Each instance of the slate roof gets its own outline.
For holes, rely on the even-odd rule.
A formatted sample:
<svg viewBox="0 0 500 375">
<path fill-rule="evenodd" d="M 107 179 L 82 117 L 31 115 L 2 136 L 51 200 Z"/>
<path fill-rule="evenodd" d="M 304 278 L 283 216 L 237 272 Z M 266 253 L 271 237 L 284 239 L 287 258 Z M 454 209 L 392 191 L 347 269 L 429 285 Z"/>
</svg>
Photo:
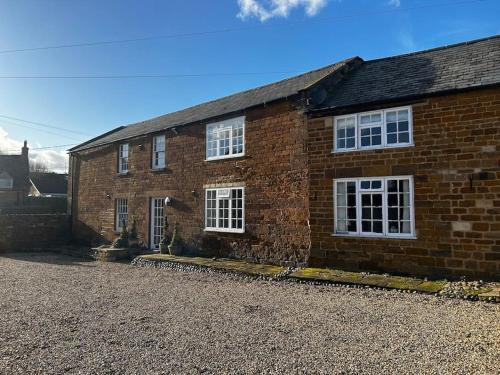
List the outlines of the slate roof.
<svg viewBox="0 0 500 375">
<path fill-rule="evenodd" d="M 500 35 L 492 37 L 424 51 L 363 62 L 354 69 L 331 91 L 329 96 L 316 109 L 336 108 L 419 96 L 483 86 L 495 85 L 500 83 Z"/>
<path fill-rule="evenodd" d="M 68 151 L 77 151 L 126 139 L 175 127 L 202 121 L 240 111 L 258 105 L 293 96 L 306 89 L 354 60 L 361 60 L 358 58 L 350 58 L 334 64 L 293 77 L 255 88 L 201 104 L 145 121 L 119 128 L 111 132 L 81 144 Z"/>
<path fill-rule="evenodd" d="M 30 176 L 32 183 L 41 194 L 67 194 L 68 178 L 66 174 L 51 173 L 37 172 L 31 172 Z"/>
<path fill-rule="evenodd" d="M 27 189 L 30 185 L 29 174 L 29 165 L 28 161 L 26 157 L 22 155 L 0 155 L 0 171 L 5 171 L 12 177 L 13 181 L 13 190 L 23 190 Z"/>
</svg>

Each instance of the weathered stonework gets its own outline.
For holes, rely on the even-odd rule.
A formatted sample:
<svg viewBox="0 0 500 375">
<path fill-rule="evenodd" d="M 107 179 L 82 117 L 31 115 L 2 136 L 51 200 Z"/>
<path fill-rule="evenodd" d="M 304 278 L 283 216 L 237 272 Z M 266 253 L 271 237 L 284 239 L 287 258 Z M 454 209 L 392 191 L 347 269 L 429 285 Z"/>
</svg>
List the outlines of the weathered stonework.
<svg viewBox="0 0 500 375">
<path fill-rule="evenodd" d="M 416 275 L 459 276 L 498 278 L 500 274 L 500 89 L 494 88 L 429 98 L 411 103 L 392 103 L 379 108 L 395 107 L 412 103 L 414 146 L 389 149 L 356 151 L 332 154 L 333 134 L 331 117 L 310 119 L 308 123 L 308 146 L 310 181 L 311 265 L 332 266 L 344 269 L 399 272 Z M 333 204 L 333 179 L 344 177 L 368 177 L 414 175 L 416 239 L 399 239 L 332 237 L 334 217 Z M 356 112 L 375 108 L 354 109 Z"/>
<path fill-rule="evenodd" d="M 245 156 L 222 160 L 205 161 L 205 124 L 196 124 L 177 128 L 177 134 L 166 130 L 166 169 L 162 171 L 151 171 L 151 147 L 154 134 L 130 140 L 129 175 L 117 176 L 117 144 L 89 150 L 74 156 L 71 164 L 76 176 L 75 181 L 70 181 L 70 201 L 74 189 L 76 198 L 73 209 L 74 233 L 77 238 L 94 242 L 111 241 L 118 235 L 114 232 L 114 202 L 116 198 L 128 198 L 129 220 L 135 217 L 139 237 L 145 244 L 149 243 L 150 198 L 173 197 L 171 206 L 165 209 L 171 227 L 178 221 L 181 235 L 193 251 L 203 251 L 220 255 L 277 263 L 303 263 L 307 261 L 310 240 L 308 223 L 308 174 L 305 142 L 307 135 L 305 116 L 288 102 L 282 102 L 246 111 L 245 138 Z M 245 185 L 245 234 L 204 232 L 204 187 L 224 184 Z"/>
</svg>

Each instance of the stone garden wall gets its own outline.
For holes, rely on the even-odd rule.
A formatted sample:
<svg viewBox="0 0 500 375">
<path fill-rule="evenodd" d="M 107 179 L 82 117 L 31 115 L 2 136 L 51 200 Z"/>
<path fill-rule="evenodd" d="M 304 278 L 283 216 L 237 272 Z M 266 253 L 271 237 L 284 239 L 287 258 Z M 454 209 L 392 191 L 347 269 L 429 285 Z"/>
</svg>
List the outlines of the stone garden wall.
<svg viewBox="0 0 500 375">
<path fill-rule="evenodd" d="M 0 215 L 0 252 L 17 251 L 25 251 L 42 250 L 52 248 L 66 244 L 70 241 L 71 237 L 70 216 L 65 214 L 14 214 L 10 215 Z"/>
</svg>

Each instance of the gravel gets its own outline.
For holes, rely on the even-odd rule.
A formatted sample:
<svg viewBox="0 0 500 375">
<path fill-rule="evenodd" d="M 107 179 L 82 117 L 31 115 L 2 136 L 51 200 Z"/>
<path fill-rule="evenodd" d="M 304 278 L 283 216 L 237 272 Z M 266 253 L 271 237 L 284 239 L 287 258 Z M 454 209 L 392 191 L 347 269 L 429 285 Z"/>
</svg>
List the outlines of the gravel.
<svg viewBox="0 0 500 375">
<path fill-rule="evenodd" d="M 387 373 L 408 374 L 430 373 L 451 374 L 498 374 L 500 359 L 500 305 L 392 291 L 290 283 L 251 279 L 227 274 L 133 267 L 126 264 L 89 262 L 66 256 L 47 254 L 25 254 L 0 256 L 0 374 L 74 374 L 203 373 L 272 374 L 276 373 L 373 374 Z"/>
</svg>

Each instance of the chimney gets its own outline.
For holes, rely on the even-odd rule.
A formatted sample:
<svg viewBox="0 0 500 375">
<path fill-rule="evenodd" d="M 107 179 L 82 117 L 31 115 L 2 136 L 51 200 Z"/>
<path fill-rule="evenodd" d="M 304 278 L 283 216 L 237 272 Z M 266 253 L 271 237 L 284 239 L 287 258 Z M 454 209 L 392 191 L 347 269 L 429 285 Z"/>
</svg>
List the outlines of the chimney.
<svg viewBox="0 0 500 375">
<path fill-rule="evenodd" d="M 29 148 L 27 146 L 27 142 L 25 139 L 24 144 L 24 146 L 22 148 L 22 156 L 26 157 L 26 159 L 28 158 L 28 154 Z"/>
</svg>

